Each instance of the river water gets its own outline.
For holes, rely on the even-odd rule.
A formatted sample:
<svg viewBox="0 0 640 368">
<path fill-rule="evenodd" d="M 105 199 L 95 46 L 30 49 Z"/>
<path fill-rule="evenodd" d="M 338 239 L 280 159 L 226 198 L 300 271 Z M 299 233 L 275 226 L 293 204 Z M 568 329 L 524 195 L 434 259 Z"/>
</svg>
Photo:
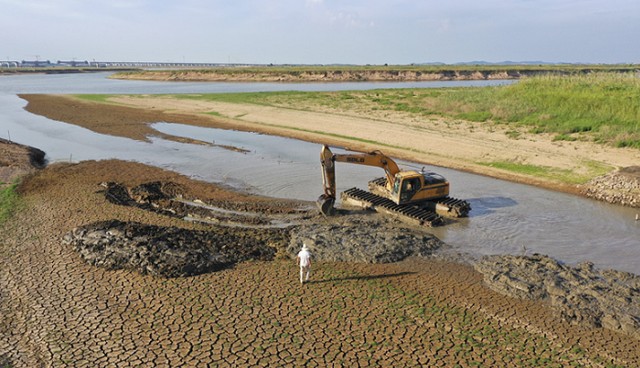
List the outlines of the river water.
<svg viewBox="0 0 640 368">
<path fill-rule="evenodd" d="M 159 122 L 154 125 L 156 129 L 170 134 L 245 148 L 248 153 L 238 153 L 221 148 L 179 143 L 154 138 L 150 143 L 97 134 L 86 129 L 31 114 L 24 110 L 25 101 L 17 97 L 17 93 L 202 93 L 300 90 L 311 91 L 356 90 L 383 88 L 425 88 L 508 83 L 503 81 L 443 82 L 285 84 L 279 83 L 208 83 L 129 81 L 109 80 L 106 73 L 88 74 L 0 76 L 0 137 L 37 147 L 45 151 L 49 162 L 115 158 L 140 162 L 179 172 L 202 180 L 229 185 L 249 192 L 276 197 L 315 200 L 322 191 L 319 158 L 320 145 L 295 140 L 252 133 L 195 127 Z M 543 253 L 571 264 L 591 260 L 600 268 L 612 268 L 640 274 L 640 221 L 635 221 L 635 216 L 640 210 L 615 206 L 579 197 L 437 167 L 426 166 L 450 179 L 452 196 L 467 199 L 473 207 L 470 217 L 431 231 L 459 252 L 477 254 L 519 254 Z M 365 188 L 369 180 L 384 174 L 380 169 L 355 165 L 337 165 L 336 172 L 339 192 L 353 186 Z M 401 168 L 420 169 L 422 164 L 399 161 Z"/>
</svg>

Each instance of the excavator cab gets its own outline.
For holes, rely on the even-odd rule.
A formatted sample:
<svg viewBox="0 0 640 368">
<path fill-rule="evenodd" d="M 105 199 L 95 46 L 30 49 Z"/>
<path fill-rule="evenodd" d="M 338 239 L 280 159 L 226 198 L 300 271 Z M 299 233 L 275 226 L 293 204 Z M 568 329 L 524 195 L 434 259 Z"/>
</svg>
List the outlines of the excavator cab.
<svg viewBox="0 0 640 368">
<path fill-rule="evenodd" d="M 445 178 L 438 174 L 431 172 L 426 172 L 404 171 L 396 174 L 394 183 L 391 189 L 391 200 L 398 204 L 404 204 L 429 200 L 445 197 L 449 194 L 449 183 Z"/>
<path fill-rule="evenodd" d="M 394 202 L 398 203 L 405 203 L 411 201 L 411 199 L 421 187 L 420 181 L 418 177 L 402 177 L 401 175 L 397 175 L 394 182 L 393 189 L 391 193 L 391 198 Z"/>
</svg>

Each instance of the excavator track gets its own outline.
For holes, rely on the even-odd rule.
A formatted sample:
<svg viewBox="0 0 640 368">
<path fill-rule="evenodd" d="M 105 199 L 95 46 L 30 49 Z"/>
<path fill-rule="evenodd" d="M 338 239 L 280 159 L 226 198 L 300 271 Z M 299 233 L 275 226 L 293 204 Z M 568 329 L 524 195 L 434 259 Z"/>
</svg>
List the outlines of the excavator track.
<svg viewBox="0 0 640 368">
<path fill-rule="evenodd" d="M 466 201 L 448 196 L 441 198 L 422 202 L 419 206 L 431 211 L 435 212 L 443 216 L 455 218 L 467 217 L 471 209 L 470 203 Z M 369 188 L 372 193 L 382 193 L 386 192 L 386 177 L 380 177 L 369 182 Z"/>
<path fill-rule="evenodd" d="M 443 215 L 456 218 L 463 217 L 467 217 L 471 209 L 469 202 L 451 197 L 446 197 L 437 200 L 429 201 L 435 203 L 436 212 Z"/>
<path fill-rule="evenodd" d="M 341 198 L 344 203 L 372 209 L 378 212 L 391 215 L 403 221 L 422 226 L 434 227 L 443 225 L 445 222 L 443 217 L 431 210 L 413 205 L 398 205 L 386 198 L 377 195 L 354 187 L 346 190 L 341 194 Z"/>
</svg>

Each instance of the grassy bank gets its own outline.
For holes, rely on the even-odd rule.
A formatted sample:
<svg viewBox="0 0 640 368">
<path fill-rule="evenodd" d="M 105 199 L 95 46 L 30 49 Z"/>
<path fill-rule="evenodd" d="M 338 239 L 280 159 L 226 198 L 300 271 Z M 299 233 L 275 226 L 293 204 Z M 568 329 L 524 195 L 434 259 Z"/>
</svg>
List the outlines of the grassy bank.
<svg viewBox="0 0 640 368">
<path fill-rule="evenodd" d="M 634 73 L 618 74 L 606 73 L 602 74 L 576 75 L 562 77 L 554 76 L 542 76 L 525 79 L 515 84 L 503 87 L 463 89 L 444 94 L 435 101 L 434 113 L 475 121 L 502 123 L 526 127 L 533 133 L 553 133 L 556 140 L 591 140 L 616 146 L 640 148 L 640 78 Z"/>
<path fill-rule="evenodd" d="M 373 111 L 397 111 L 418 115 L 428 122 L 429 118 L 435 116 L 479 122 L 486 124 L 505 124 L 514 128 L 508 134 L 517 139 L 522 128 L 536 134 L 551 133 L 555 140 L 586 140 L 622 147 L 640 148 L 640 79 L 635 73 L 594 73 L 564 76 L 548 75 L 526 78 L 514 84 L 501 86 L 425 89 L 399 89 L 329 92 L 282 92 L 186 95 L 173 96 L 180 98 L 222 101 L 236 103 L 248 103 L 294 109 L 313 110 L 324 109 L 352 111 L 364 114 Z M 82 98 L 103 102 L 105 96 L 91 95 Z"/>
<path fill-rule="evenodd" d="M 308 111 L 338 118 L 343 115 L 365 119 L 373 126 L 378 122 L 388 125 L 392 131 L 396 124 L 399 131 L 405 128 L 419 132 L 441 131 L 445 134 L 464 126 L 471 139 L 475 130 L 505 135 L 504 140 L 513 142 L 513 147 L 526 147 L 528 141 L 551 142 L 551 140 L 582 141 L 613 147 L 626 147 L 640 149 L 640 106 L 637 102 L 640 91 L 640 78 L 634 73 L 601 73 L 583 74 L 579 73 L 565 76 L 549 75 L 526 78 L 514 84 L 488 87 L 478 87 L 402 89 L 387 89 L 360 91 L 314 92 L 289 91 L 285 92 L 213 94 L 183 94 L 166 96 L 177 99 L 245 104 L 272 107 L 293 112 Z M 492 168 L 498 177 L 506 172 L 538 181 L 568 185 L 582 184 L 621 165 L 602 158 L 594 158 L 588 150 L 570 164 L 556 165 L 548 161 L 535 159 L 535 152 L 523 160 L 491 154 L 486 158 L 479 156 L 467 157 L 469 164 L 475 165 L 478 172 L 486 172 L 476 167 Z M 281 130 L 335 138 L 343 142 L 366 143 L 377 148 L 392 148 L 396 151 L 415 152 L 416 148 L 401 141 L 385 142 L 368 134 L 332 132 L 325 131 L 319 126 L 300 126 L 283 121 L 281 126 L 273 122 L 259 124 Z M 79 98 L 100 103 L 110 103 L 110 95 L 80 95 Z M 242 115 L 227 115 L 211 110 L 209 114 L 242 121 Z M 149 96 L 135 95 L 133 99 L 145 99 Z M 483 152 L 491 152 L 491 147 L 485 147 Z M 472 124 L 458 124 L 461 120 Z M 456 163 L 466 159 L 458 157 Z"/>
<path fill-rule="evenodd" d="M 0 189 L 0 226 L 13 214 L 19 203 L 19 197 L 16 191 L 17 184 L 15 183 Z"/>
<path fill-rule="evenodd" d="M 509 161 L 504 161 L 476 162 L 477 164 L 500 169 L 514 173 L 521 174 L 526 176 L 556 181 L 568 184 L 584 184 L 595 177 L 603 175 L 611 171 L 613 167 L 591 160 L 585 160 L 582 164 L 584 172 L 577 172 L 573 170 L 553 168 L 548 166 L 540 166 L 520 163 Z"/>
</svg>

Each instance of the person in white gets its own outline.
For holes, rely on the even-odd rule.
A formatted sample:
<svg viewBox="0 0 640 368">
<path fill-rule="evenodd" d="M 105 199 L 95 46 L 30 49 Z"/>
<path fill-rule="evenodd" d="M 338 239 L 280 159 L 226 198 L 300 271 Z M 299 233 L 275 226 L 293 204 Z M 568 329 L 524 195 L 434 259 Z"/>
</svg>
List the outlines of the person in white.
<svg viewBox="0 0 640 368">
<path fill-rule="evenodd" d="M 306 244 L 304 242 L 302 248 L 297 255 L 297 263 L 300 267 L 300 281 L 302 285 L 305 281 L 309 281 L 311 265 L 311 255 Z M 304 277 L 306 274 L 306 278 Z"/>
</svg>

